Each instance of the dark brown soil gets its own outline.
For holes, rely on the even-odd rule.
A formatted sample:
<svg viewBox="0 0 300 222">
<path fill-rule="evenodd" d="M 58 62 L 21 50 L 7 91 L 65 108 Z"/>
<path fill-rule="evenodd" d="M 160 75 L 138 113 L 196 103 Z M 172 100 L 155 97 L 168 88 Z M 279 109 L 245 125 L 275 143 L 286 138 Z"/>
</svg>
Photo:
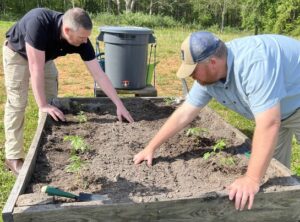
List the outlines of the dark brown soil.
<svg viewBox="0 0 300 222">
<path fill-rule="evenodd" d="M 223 122 L 216 118 L 215 114 L 204 110 L 196 120 L 184 130 L 162 145 L 156 154 L 153 167 L 149 167 L 144 163 L 135 167 L 132 161 L 134 154 L 142 150 L 175 109 L 176 105 L 168 104 L 164 101 L 155 102 L 150 100 L 136 99 L 124 102 L 135 120 L 132 124 L 118 122 L 115 113 L 115 108 L 109 101 L 102 104 L 76 105 L 69 107 L 74 113 L 66 115 L 67 122 L 51 122 L 45 130 L 44 140 L 36 164 L 36 168 L 27 192 L 40 192 L 41 187 L 45 185 L 52 185 L 73 193 L 84 192 L 107 194 L 113 203 L 132 202 L 146 202 L 199 197 L 205 193 L 213 191 L 222 191 L 236 178 L 245 173 L 247 164 L 247 159 L 244 153 L 247 147 L 242 139 L 238 138 L 235 132 L 227 128 Z M 66 173 L 66 166 L 70 164 L 71 148 L 71 142 L 63 140 L 65 136 L 76 136 L 81 136 L 89 146 L 89 150 L 83 153 L 77 152 L 78 156 L 86 162 L 78 173 Z M 222 138 L 226 144 L 226 149 L 215 154 L 207 159 L 203 158 L 204 153 L 211 152 L 213 147 Z M 187 135 L 187 130 L 192 127 L 199 127 L 205 131 L 199 136 Z M 80 123 L 76 114 L 81 110 L 85 111 L 87 121 Z"/>
</svg>

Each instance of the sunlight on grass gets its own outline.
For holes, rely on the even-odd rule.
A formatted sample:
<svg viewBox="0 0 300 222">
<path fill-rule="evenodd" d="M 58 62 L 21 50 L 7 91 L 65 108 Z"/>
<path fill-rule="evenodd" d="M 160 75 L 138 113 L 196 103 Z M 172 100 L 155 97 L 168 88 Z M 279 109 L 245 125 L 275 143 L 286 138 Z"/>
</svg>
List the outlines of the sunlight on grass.
<svg viewBox="0 0 300 222">
<path fill-rule="evenodd" d="M 14 175 L 6 170 L 4 166 L 4 153 L 2 148 L 0 151 L 0 210 L 2 213 L 2 210 L 9 195 L 14 184 L 16 179 Z M 0 218 L 0 222 L 2 222 L 2 215 Z M 0 130 L 2 131 L 2 129 Z M 2 134 L 2 132 L 0 133 Z"/>
<path fill-rule="evenodd" d="M 291 168 L 292 172 L 298 175 L 299 177 L 300 175 L 300 144 L 295 140 L 297 139 L 293 138 L 293 148 L 292 153 Z"/>
<path fill-rule="evenodd" d="M 247 137 L 252 138 L 255 125 L 254 121 L 249 120 L 234 112 L 228 109 L 220 104 L 214 100 L 212 100 L 209 104 L 210 107 L 212 108 L 229 123 L 240 130 L 240 131 L 244 133 Z"/>
</svg>

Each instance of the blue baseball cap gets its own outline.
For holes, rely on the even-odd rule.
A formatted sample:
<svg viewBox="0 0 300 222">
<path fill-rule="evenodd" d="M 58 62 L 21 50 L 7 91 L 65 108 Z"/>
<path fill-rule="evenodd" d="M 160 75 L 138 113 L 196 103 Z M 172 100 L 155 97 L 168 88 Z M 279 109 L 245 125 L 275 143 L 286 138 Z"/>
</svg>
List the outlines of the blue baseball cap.
<svg viewBox="0 0 300 222">
<path fill-rule="evenodd" d="M 200 32 L 195 32 L 189 35 L 184 41 L 181 46 L 181 55 L 182 63 L 178 71 L 177 72 L 177 77 L 180 78 L 185 78 L 191 75 L 193 72 L 198 62 L 200 62 L 204 60 L 210 56 L 215 53 L 220 44 L 221 41 L 215 36 L 212 33 L 204 31 L 198 31 Z"/>
</svg>

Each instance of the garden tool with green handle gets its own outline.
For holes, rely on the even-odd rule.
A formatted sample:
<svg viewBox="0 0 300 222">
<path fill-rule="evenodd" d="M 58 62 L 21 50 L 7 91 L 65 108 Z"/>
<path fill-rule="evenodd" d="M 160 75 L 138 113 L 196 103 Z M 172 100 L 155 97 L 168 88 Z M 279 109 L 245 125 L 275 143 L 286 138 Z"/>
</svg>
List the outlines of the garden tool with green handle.
<svg viewBox="0 0 300 222">
<path fill-rule="evenodd" d="M 56 196 L 69 198 L 73 199 L 77 201 L 91 201 L 96 200 L 109 201 L 109 199 L 107 195 L 103 195 L 84 193 L 82 192 L 77 195 L 67 192 L 55 187 L 49 186 L 43 186 L 41 190 L 42 192 L 46 193 L 51 196 Z"/>
</svg>

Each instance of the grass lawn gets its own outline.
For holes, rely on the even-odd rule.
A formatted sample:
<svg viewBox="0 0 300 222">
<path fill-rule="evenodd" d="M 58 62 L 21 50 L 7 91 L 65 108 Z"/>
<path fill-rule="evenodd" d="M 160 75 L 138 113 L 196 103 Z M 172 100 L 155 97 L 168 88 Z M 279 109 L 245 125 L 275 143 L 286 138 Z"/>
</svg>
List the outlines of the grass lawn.
<svg viewBox="0 0 300 222">
<path fill-rule="evenodd" d="M 192 31 L 185 28 L 177 28 L 175 29 L 155 29 L 154 32 L 157 39 L 157 61 L 159 61 L 156 72 L 156 87 L 158 91 L 158 96 L 182 96 L 182 91 L 181 82 L 175 75 L 176 71 L 180 64 L 179 52 L 181 43 L 188 34 Z M 92 79 L 78 55 L 70 55 L 56 59 L 56 63 L 59 71 L 59 97 L 72 96 L 79 97 L 88 96 L 92 97 L 94 84 Z M 249 121 L 238 115 L 224 108 L 213 101 L 210 104 L 222 117 L 251 138 L 254 126 L 253 122 Z M 36 129 L 37 114 L 38 110 L 31 92 L 26 112 L 25 129 L 25 148 L 28 149 Z M 0 208 L 1 212 L 9 193 L 14 183 L 15 179 L 11 174 L 5 170 L 3 166 L 4 154 L 4 149 L 0 149 Z M 5 101 L 5 93 L 3 72 L 2 63 L 2 52 L 0 56 L 0 118 L 1 123 L 0 128 L 0 147 L 4 148 L 3 113 Z M 294 142 L 293 165 L 293 170 L 300 175 L 300 147 Z M 0 42 L 2 43 L 4 40 L 5 33 L 12 24 L 12 23 L 0 21 Z M 226 41 L 241 36 L 246 35 L 250 33 L 224 33 L 217 36 Z M 93 42 L 98 34 L 98 28 L 96 23 L 91 39 Z M 189 87 L 193 81 L 188 80 Z"/>
</svg>

